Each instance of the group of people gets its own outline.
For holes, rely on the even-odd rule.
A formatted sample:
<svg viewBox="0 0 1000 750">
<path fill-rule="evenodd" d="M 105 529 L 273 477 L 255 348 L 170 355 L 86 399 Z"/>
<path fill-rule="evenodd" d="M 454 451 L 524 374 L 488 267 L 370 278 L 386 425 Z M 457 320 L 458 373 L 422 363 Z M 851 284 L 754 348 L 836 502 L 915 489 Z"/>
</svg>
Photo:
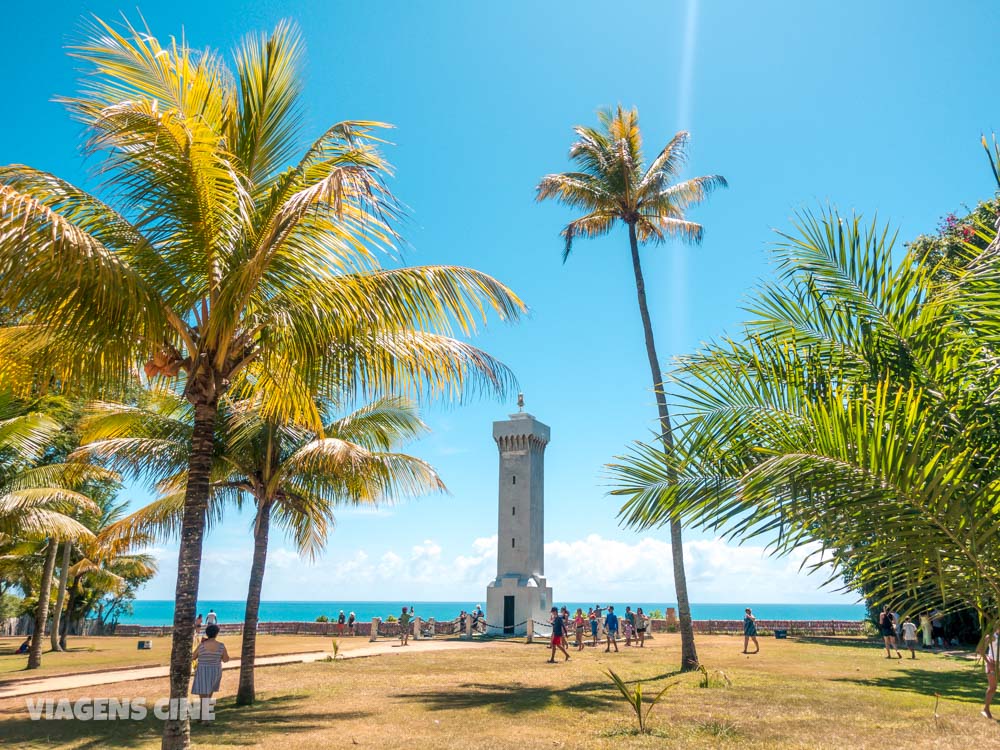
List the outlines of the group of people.
<svg viewBox="0 0 1000 750">
<path fill-rule="evenodd" d="M 352 638 L 355 634 L 356 616 L 354 612 L 350 612 L 345 618 L 345 613 L 342 609 L 339 613 L 337 620 L 337 630 L 339 636 L 344 636 L 346 627 L 347 634 Z"/>
<path fill-rule="evenodd" d="M 207 630 L 208 626 L 218 625 L 218 617 L 213 608 L 208 611 L 207 617 L 203 618 L 202 614 L 198 613 L 194 623 L 195 633 L 201 633 L 204 626 Z"/>
<path fill-rule="evenodd" d="M 893 659 L 892 653 L 894 649 L 897 658 L 902 658 L 899 647 L 899 640 L 903 641 L 904 647 L 910 651 L 912 660 L 916 658 L 916 649 L 919 642 L 923 650 L 947 645 L 943 623 L 943 618 L 940 612 L 920 612 L 917 623 L 909 614 L 901 620 L 899 614 L 890 610 L 889 605 L 885 605 L 879 616 L 879 630 L 884 642 L 886 658 Z"/>
<path fill-rule="evenodd" d="M 464 633 L 466 629 L 466 623 L 471 617 L 471 628 L 474 633 L 482 630 L 485 623 L 485 615 L 480 605 L 477 604 L 475 609 L 468 613 L 463 609 L 457 618 L 459 633 Z"/>
<path fill-rule="evenodd" d="M 639 647 L 644 647 L 649 620 L 640 607 L 634 611 L 628 605 L 620 618 L 616 613 L 613 606 L 603 607 L 595 605 L 584 615 L 581 607 L 571 616 L 567 607 L 552 607 L 549 620 L 552 630 L 550 642 L 551 652 L 549 662 L 554 663 L 557 648 L 563 652 L 566 661 L 570 658 L 567 648 L 569 644 L 569 632 L 575 633 L 575 646 L 578 651 L 585 647 L 585 633 L 589 624 L 591 639 L 591 646 L 596 647 L 600 641 L 603 632 L 607 653 L 613 647 L 615 651 L 619 652 L 618 643 L 619 633 L 623 631 L 626 646 L 632 646 L 633 642 Z"/>
</svg>

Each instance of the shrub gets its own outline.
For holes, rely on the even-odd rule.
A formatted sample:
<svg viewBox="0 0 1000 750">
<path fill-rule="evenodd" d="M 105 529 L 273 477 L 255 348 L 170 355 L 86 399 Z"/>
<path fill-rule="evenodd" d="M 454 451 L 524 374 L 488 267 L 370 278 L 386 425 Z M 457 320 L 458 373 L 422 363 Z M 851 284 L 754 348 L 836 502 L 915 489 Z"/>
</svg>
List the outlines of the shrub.
<svg viewBox="0 0 1000 750">
<path fill-rule="evenodd" d="M 321 616 L 317 617 L 315 621 L 318 623 L 326 623 L 330 622 L 330 619 L 325 615 L 319 615 Z"/>
<path fill-rule="evenodd" d="M 642 683 L 638 681 L 633 691 L 612 669 L 606 672 L 636 715 L 640 735 L 648 732 L 647 726 L 649 715 L 654 707 L 669 688 L 673 687 L 677 683 L 671 683 L 667 685 L 653 698 L 645 712 L 643 712 Z"/>
</svg>

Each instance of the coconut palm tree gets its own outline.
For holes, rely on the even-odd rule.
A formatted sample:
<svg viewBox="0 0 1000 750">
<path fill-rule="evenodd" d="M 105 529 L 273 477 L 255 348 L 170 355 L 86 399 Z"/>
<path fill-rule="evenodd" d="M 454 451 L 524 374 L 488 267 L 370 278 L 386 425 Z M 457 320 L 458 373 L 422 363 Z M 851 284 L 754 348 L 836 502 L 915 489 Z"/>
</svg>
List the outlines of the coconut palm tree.
<svg viewBox="0 0 1000 750">
<path fill-rule="evenodd" d="M 228 393 L 240 401 L 260 393 L 262 416 L 322 427 L 312 392 L 337 391 L 462 393 L 473 380 L 494 393 L 510 386 L 509 373 L 493 359 L 445 336 L 453 327 L 470 334 L 491 310 L 504 320 L 519 317 L 524 305 L 509 289 L 487 275 L 463 267 L 380 268 L 376 252 L 391 246 L 399 207 L 384 184 L 389 168 L 378 149 L 380 123 L 353 121 L 332 125 L 300 153 L 303 144 L 300 63 L 304 45 L 288 23 L 267 34 L 250 36 L 236 49 L 232 68 L 216 51 L 192 49 L 184 39 L 163 46 L 147 28 L 114 27 L 96 19 L 73 53 L 86 70 L 79 94 L 62 100 L 88 133 L 86 148 L 101 175 L 104 200 L 51 174 L 16 164 L 0 171 L 0 307 L 30 311 L 30 318 L 0 335 L 0 383 L 70 383 L 79 390 L 122 388 L 142 362 L 149 378 L 185 375 L 184 395 L 195 411 L 179 548 L 170 682 L 172 699 L 188 695 L 194 618 L 220 399 Z M 165 721 L 163 747 L 168 750 L 190 745 L 188 720 Z"/>
<path fill-rule="evenodd" d="M 94 507 L 90 499 L 76 490 L 80 484 L 95 477 L 106 478 L 109 473 L 99 468 L 72 464 L 43 462 L 45 451 L 62 429 L 61 424 L 43 411 L 34 410 L 9 394 L 0 394 L 0 540 L 10 544 L 19 540 L 46 539 L 46 552 L 38 589 L 38 600 L 27 668 L 32 669 L 40 667 L 44 629 L 48 621 L 51 587 L 59 542 L 91 536 L 90 532 L 70 515 L 76 512 Z"/>
<path fill-rule="evenodd" d="M 804 215 L 776 249 L 779 281 L 764 287 L 749 307 L 751 321 L 743 337 L 714 344 L 686 359 L 678 372 L 677 403 L 683 422 L 682 439 L 669 456 L 659 446 L 639 443 L 612 468 L 616 495 L 626 498 L 622 513 L 629 526 L 643 528 L 676 517 L 742 541 L 763 537 L 777 554 L 804 548 L 813 550 L 812 567 L 830 564 L 849 577 L 846 584 L 901 610 L 975 608 L 990 633 L 1000 618 L 1000 534 L 996 511 L 1000 495 L 1000 414 L 996 385 L 1000 338 L 1000 262 L 991 246 L 997 230 L 983 225 L 983 243 L 966 243 L 964 257 L 946 257 L 950 272 L 942 275 L 913 248 L 899 261 L 890 228 L 829 212 Z"/>
<path fill-rule="evenodd" d="M 399 397 L 382 397 L 342 417 L 325 422 L 320 434 L 291 424 L 278 424 L 261 418 L 259 408 L 253 403 L 224 403 L 213 482 L 212 509 L 217 518 L 225 504 L 250 500 L 256 508 L 253 523 L 254 551 L 245 610 L 238 704 L 246 705 L 255 701 L 254 666 L 259 607 L 271 524 L 274 520 L 290 535 L 301 555 L 312 558 L 324 547 L 338 507 L 383 504 L 401 497 L 446 490 L 433 468 L 417 458 L 397 452 L 399 444 L 412 440 L 427 429 L 412 403 Z M 192 415 L 188 404 L 167 390 L 152 391 L 146 405 L 134 407 L 107 403 L 95 403 L 83 425 L 83 435 L 90 441 L 75 454 L 105 463 L 129 475 L 156 478 L 162 497 L 107 529 L 106 536 L 116 536 L 125 544 L 150 537 L 168 538 L 175 535 L 183 514 L 183 492 Z"/>
<path fill-rule="evenodd" d="M 686 158 L 688 132 L 678 132 L 648 166 L 644 162 L 637 110 L 625 110 L 620 104 L 617 109 L 598 112 L 600 128 L 578 126 L 574 129 L 578 138 L 569 151 L 570 159 L 578 165 L 580 171 L 546 175 L 537 187 L 537 200 L 554 199 L 584 213 L 566 225 L 562 232 L 565 241 L 563 261 L 569 259 L 575 238 L 607 235 L 619 222 L 627 228 L 640 314 L 660 425 L 660 439 L 666 452 L 671 452 L 674 439 L 669 410 L 662 388 L 662 371 L 655 345 L 638 245 L 647 243 L 660 244 L 671 238 L 697 243 L 702 240 L 703 226 L 686 218 L 686 209 L 699 203 L 713 190 L 727 185 L 725 179 L 717 174 L 676 182 Z M 698 665 L 684 568 L 682 530 L 679 520 L 669 519 L 673 569 L 682 645 L 681 670 L 695 669 Z"/>
</svg>

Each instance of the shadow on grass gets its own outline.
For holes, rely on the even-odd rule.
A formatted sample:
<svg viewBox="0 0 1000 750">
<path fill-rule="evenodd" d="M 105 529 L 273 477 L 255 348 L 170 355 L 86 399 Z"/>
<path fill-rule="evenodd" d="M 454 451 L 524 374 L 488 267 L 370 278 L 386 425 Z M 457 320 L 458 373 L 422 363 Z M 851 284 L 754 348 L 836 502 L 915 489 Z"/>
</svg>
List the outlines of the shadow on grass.
<svg viewBox="0 0 1000 750">
<path fill-rule="evenodd" d="M 617 706 L 622 700 L 610 679 L 600 681 L 581 682 L 560 687 L 528 686 L 516 682 L 500 684 L 467 683 L 445 690 L 395 694 L 395 698 L 426 704 L 430 710 L 457 710 L 487 708 L 504 713 L 516 714 L 543 710 L 555 706 L 585 710 L 593 710 Z M 630 685 L 637 682 L 648 683 L 677 676 L 680 672 L 670 672 L 627 681 Z"/>
<path fill-rule="evenodd" d="M 236 708 L 233 697 L 221 699 L 216 705 L 215 718 L 212 722 L 192 723 L 192 744 L 210 743 L 216 745 L 246 746 L 249 733 L 260 734 L 263 743 L 277 742 L 277 736 L 306 731 L 329 725 L 331 721 L 367 718 L 371 712 L 359 711 L 330 712 L 303 710 L 315 704 L 303 695 L 282 695 L 260 699 L 251 707 Z M 25 708 L 0 712 L 0 736 L 12 747 L 47 747 L 72 742 L 74 747 L 89 750 L 103 750 L 110 747 L 121 748 L 136 747 L 162 736 L 163 722 L 153 717 L 150 705 L 149 715 L 142 721 L 115 721 L 31 720 Z"/>
<path fill-rule="evenodd" d="M 877 646 L 881 647 L 882 643 L 881 639 L 867 638 L 828 636 L 793 636 L 788 639 L 798 643 L 812 645 L 849 647 L 860 649 L 869 649 Z"/>
<path fill-rule="evenodd" d="M 936 693 L 947 699 L 959 701 L 977 703 L 982 700 L 986 684 L 981 668 L 941 672 L 914 667 L 905 668 L 880 677 L 864 679 L 838 678 L 837 681 L 917 694 L 932 698 Z"/>
</svg>

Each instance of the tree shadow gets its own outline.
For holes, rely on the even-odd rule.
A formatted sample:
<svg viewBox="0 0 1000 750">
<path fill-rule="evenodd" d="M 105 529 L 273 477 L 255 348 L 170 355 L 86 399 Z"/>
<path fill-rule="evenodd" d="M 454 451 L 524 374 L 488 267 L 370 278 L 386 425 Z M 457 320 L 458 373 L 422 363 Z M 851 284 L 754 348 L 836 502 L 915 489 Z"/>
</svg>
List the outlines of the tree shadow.
<svg viewBox="0 0 1000 750">
<path fill-rule="evenodd" d="M 201 723 L 192 722 L 192 745 L 203 744 L 243 746 L 247 745 L 246 730 L 250 726 L 255 733 L 261 733 L 266 744 L 269 736 L 307 731 L 327 726 L 333 721 L 367 718 L 371 712 L 361 711 L 327 712 L 303 710 L 316 704 L 303 695 L 282 695 L 257 700 L 251 707 L 236 707 L 232 696 L 216 703 L 215 720 Z M 153 716 L 151 705 L 147 717 L 143 721 L 121 720 L 114 721 L 32 720 L 22 703 L 20 708 L 0 710 L 0 735 L 13 747 L 62 744 L 71 742 L 81 750 L 104 750 L 110 747 L 123 748 L 140 746 L 161 737 L 164 722 Z"/>
<path fill-rule="evenodd" d="M 518 682 L 499 684 L 465 683 L 448 690 L 402 693 L 394 694 L 394 698 L 425 704 L 430 711 L 459 710 L 485 708 L 508 714 L 516 714 L 539 711 L 555 706 L 584 710 L 595 710 L 619 705 L 621 699 L 611 680 L 601 681 L 586 681 L 559 687 L 527 686 Z M 629 684 L 654 682 L 676 676 L 681 672 L 676 671 L 627 681 Z"/>
<path fill-rule="evenodd" d="M 913 666 L 882 676 L 868 679 L 836 678 L 836 681 L 846 682 L 933 697 L 936 693 L 947 699 L 965 702 L 977 703 L 982 700 L 986 685 L 981 669 L 940 672 Z"/>
</svg>

